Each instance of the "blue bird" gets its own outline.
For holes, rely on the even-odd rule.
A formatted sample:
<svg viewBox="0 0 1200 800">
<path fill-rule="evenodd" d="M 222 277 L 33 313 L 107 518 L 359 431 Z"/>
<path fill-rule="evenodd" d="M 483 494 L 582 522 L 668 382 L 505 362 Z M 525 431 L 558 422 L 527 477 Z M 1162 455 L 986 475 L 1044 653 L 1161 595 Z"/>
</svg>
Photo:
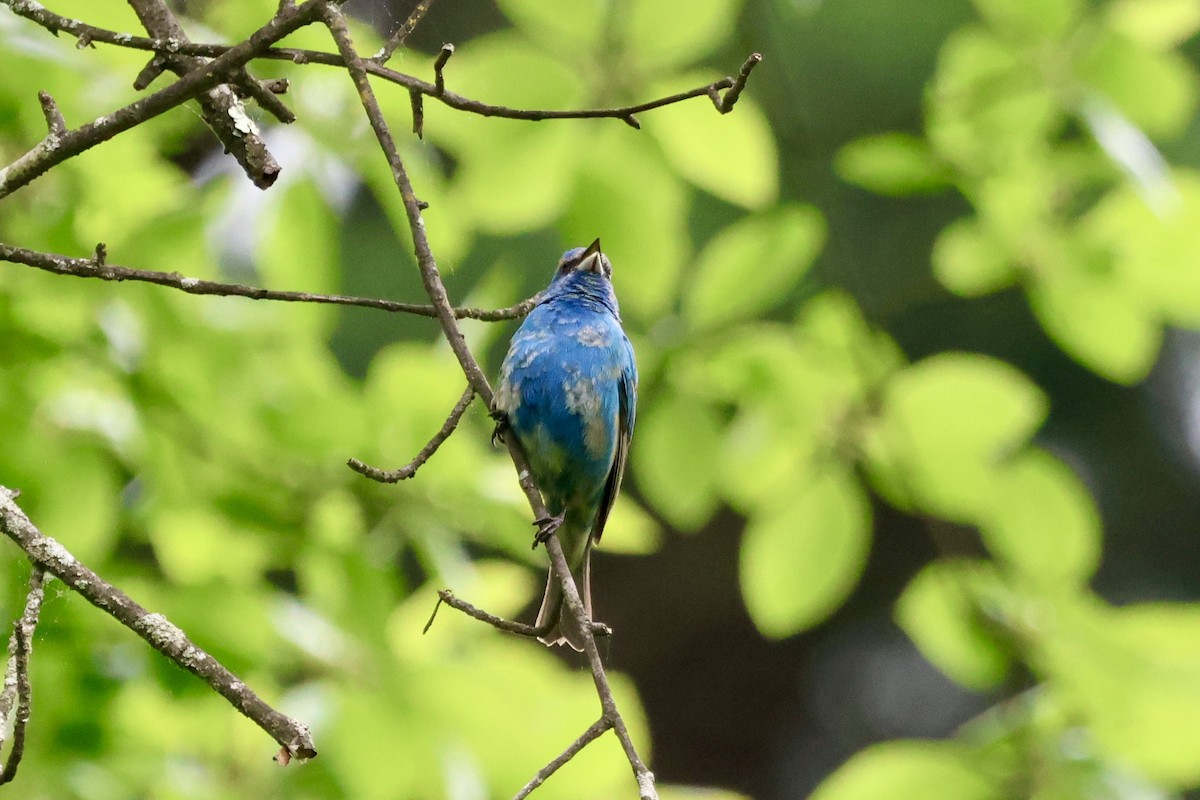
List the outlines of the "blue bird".
<svg viewBox="0 0 1200 800">
<path fill-rule="evenodd" d="M 502 368 L 494 405 L 501 423 L 497 431 L 511 430 L 527 456 L 534 480 L 542 493 L 551 518 L 539 521 L 540 529 L 535 545 L 556 531 L 590 619 L 592 614 L 590 564 L 591 547 L 600 539 L 621 484 L 635 419 L 637 376 L 633 350 L 621 324 L 617 300 L 611 284 L 612 265 L 596 240 L 587 247 L 568 250 L 559 262 L 548 288 L 514 335 Z M 551 570 L 536 625 L 552 627 L 539 639 L 547 645 L 567 643 L 582 652 L 583 633 L 562 616 L 562 591 Z"/>
</svg>

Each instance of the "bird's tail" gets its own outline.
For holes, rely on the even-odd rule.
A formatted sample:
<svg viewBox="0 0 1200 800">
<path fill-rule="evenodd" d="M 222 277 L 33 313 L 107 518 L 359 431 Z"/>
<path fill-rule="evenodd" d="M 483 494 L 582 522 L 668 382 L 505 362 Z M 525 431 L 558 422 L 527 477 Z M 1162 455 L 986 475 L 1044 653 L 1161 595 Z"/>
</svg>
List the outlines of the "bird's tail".
<svg viewBox="0 0 1200 800">
<path fill-rule="evenodd" d="M 560 582 L 550 568 L 542 604 L 535 623 L 536 627 L 540 628 L 550 623 L 553 627 L 546 633 L 538 640 L 549 646 L 567 644 L 577 651 L 584 652 L 584 635 L 573 618 L 566 611 Z M 590 562 L 592 543 L 590 539 L 585 545 L 582 564 L 581 579 L 577 583 L 588 619 L 592 618 L 591 583 L 591 571 Z"/>
</svg>

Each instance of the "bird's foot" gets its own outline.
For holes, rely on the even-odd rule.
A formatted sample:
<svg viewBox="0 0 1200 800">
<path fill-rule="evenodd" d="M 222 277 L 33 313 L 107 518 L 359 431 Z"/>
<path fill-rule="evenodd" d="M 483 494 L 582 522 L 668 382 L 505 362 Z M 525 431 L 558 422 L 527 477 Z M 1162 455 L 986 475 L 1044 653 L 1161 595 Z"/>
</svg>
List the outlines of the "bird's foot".
<svg viewBox="0 0 1200 800">
<path fill-rule="evenodd" d="M 534 521 L 534 525 L 539 529 L 533 539 L 532 549 L 536 549 L 539 544 L 545 544 L 557 531 L 563 523 L 565 512 L 554 516 L 540 518 Z"/>
<path fill-rule="evenodd" d="M 491 438 L 491 442 L 494 447 L 499 442 L 502 444 L 506 443 L 505 437 L 510 427 L 510 421 L 507 413 L 499 410 L 492 410 L 489 414 L 496 423 Z"/>
</svg>

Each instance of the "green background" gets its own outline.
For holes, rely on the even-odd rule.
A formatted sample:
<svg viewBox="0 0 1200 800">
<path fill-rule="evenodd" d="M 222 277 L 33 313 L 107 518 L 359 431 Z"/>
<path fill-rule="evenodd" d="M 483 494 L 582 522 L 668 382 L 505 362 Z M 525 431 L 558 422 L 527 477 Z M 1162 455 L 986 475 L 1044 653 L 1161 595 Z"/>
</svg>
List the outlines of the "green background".
<svg viewBox="0 0 1200 800">
<path fill-rule="evenodd" d="M 605 651 L 621 704 L 668 797 L 792 798 L 1171 798 L 1200 784 L 1200 227 L 1200 143 L 1195 0 L 869 2 L 865 0 L 501 0 L 494 5 L 438 3 L 392 66 L 430 79 L 432 52 L 452 40 L 447 86 L 474 99 L 533 109 L 636 103 L 733 73 L 751 51 L 765 54 L 735 112 L 722 117 L 705 98 L 639 115 L 641 132 L 613 120 L 527 122 L 479 118 L 426 101 L 425 140 L 410 136 L 407 92 L 380 82 L 376 87 L 427 210 L 427 231 L 454 301 L 479 307 L 510 305 L 543 287 L 561 250 L 601 237 L 642 374 L 632 470 L 596 561 L 596 613 L 618 632 Z M 321 757 L 280 770 L 268 738 L 197 681 L 53 581 L 33 657 L 34 712 L 15 796 L 26 798 L 477 798 L 509 796 L 596 717 L 596 701 L 583 664 L 444 611 L 428 635 L 419 633 L 441 587 L 497 613 L 529 620 L 543 580 L 543 553 L 529 551 L 528 509 L 481 406 L 412 482 L 374 485 L 343 466 L 349 456 L 390 468 L 405 463 L 440 426 L 465 384 L 433 321 L 375 311 L 194 297 L 157 286 L 78 280 L 0 263 L 0 484 L 22 488 L 21 504 L 43 530 L 151 610 L 163 612 L 272 702 L 312 725 Z M 270 191 L 255 190 L 215 146 L 192 107 L 178 109 L 75 158 L 0 203 L 0 240 L 78 257 L 105 241 L 111 263 L 276 288 L 422 300 L 406 224 L 390 175 L 344 72 L 263 61 L 255 74 L 289 76 L 297 124 L 279 127 L 252 108 L 285 172 Z M 143 55 L 102 45 L 84 50 L 0 9 L 0 162 L 9 163 L 45 134 L 36 91 L 50 90 L 73 127 L 130 102 Z M 633 797 L 634 783 L 614 738 L 603 737 L 534 796 Z M 195 41 L 238 41 L 275 13 L 275 0 L 188 2 L 185 26 Z M 360 50 L 371 53 L 409 10 L 352 2 Z M 138 31 L 126 4 L 55 0 L 51 10 L 119 31 Z M 0 548 L 0 612 L 16 615 L 28 566 L 16 547 Z M 514 324 L 466 323 L 470 345 L 494 374 Z M 328 32 L 313 26 L 285 43 L 331 51 Z"/>
</svg>

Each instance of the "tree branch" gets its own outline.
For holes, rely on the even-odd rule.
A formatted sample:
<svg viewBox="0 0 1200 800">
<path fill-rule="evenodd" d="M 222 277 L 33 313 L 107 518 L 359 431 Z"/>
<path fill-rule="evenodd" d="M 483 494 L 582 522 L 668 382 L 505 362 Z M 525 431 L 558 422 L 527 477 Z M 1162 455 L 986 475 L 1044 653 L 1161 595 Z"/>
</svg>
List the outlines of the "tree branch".
<svg viewBox="0 0 1200 800">
<path fill-rule="evenodd" d="M 137 269 L 107 264 L 102 257 L 80 258 L 29 250 L 0 242 L 0 260 L 32 267 L 60 275 L 120 282 L 125 281 L 147 282 L 176 289 L 194 295 L 235 296 L 253 299 L 340 305 L 373 308 L 396 313 L 406 313 L 428 317 L 436 317 L 434 306 L 354 296 L 317 294 L 295 291 L 272 290 L 238 284 L 230 284 L 198 279 L 179 274 Z M 457 318 L 468 318 L 483 321 L 497 321 L 522 318 L 540 301 L 540 294 L 511 307 L 499 309 L 456 308 L 452 310 Z"/>
<path fill-rule="evenodd" d="M 39 531 L 15 502 L 16 492 L 0 485 L 0 530 L 20 547 L 37 567 L 56 576 L 91 603 L 123 624 L 172 661 L 203 680 L 237 709 L 274 738 L 283 748 L 279 760 L 314 758 L 317 753 L 308 728 L 271 707 L 216 659 L 190 641 L 184 632 L 160 614 L 151 613 L 80 562 L 57 541 Z"/>
<path fill-rule="evenodd" d="M 400 27 L 388 40 L 384 45 L 370 60 L 382 64 L 389 60 L 396 50 L 400 48 L 415 29 L 422 19 L 432 6 L 435 0 L 419 0 L 405 21 Z"/>
<path fill-rule="evenodd" d="M 611 721 L 606 717 L 602 717 L 586 730 L 569 746 L 557 757 L 545 766 L 514 796 L 514 800 L 523 800 L 527 797 L 557 770 L 569 761 L 590 742 L 596 739 L 612 727 Z"/>
<path fill-rule="evenodd" d="M 387 471 L 368 465 L 357 459 L 351 457 L 346 464 L 355 471 L 369 478 L 384 483 L 395 483 L 412 477 L 416 472 L 438 449 L 441 445 L 455 430 L 462 416 L 475 396 L 474 388 L 468 386 L 450 413 L 442 427 L 426 445 L 421 449 L 413 460 L 399 469 Z"/>
<path fill-rule="evenodd" d="M 56 135 L 50 134 L 31 150 L 0 171 L 0 199 L 29 183 L 56 165 L 181 104 L 203 92 L 229 80 L 228 75 L 253 59 L 275 42 L 298 29 L 312 23 L 320 16 L 326 0 L 309 0 L 300 6 L 281 9 L 278 14 L 244 41 L 229 48 L 201 68 L 188 73 L 170 86 L 78 128 Z M 22 14 L 37 5 L 29 0 L 0 0 Z"/>
<path fill-rule="evenodd" d="M 519 109 L 477 101 L 407 74 L 392 69 L 373 59 L 363 61 L 363 69 L 371 75 L 403 87 L 420 95 L 432 96 L 453 109 L 482 116 L 533 121 L 561 119 L 614 118 L 638 128 L 637 114 L 701 96 L 710 97 L 719 112 L 728 113 L 738 98 L 752 70 L 763 57 L 755 52 L 746 59 L 737 78 L 727 77 L 703 86 L 646 102 L 627 106 L 570 110 Z M 15 13 L 34 22 L 52 32 L 64 31 L 83 40 L 162 54 L 174 53 L 214 58 L 227 54 L 231 46 L 206 43 L 176 43 L 98 28 L 74 19 L 60 16 L 29 0 L 0 0 L 11 7 Z M 343 68 L 347 66 L 339 54 L 307 49 L 270 47 L 255 54 L 252 58 L 290 61 L 297 64 L 316 64 Z"/>
<path fill-rule="evenodd" d="M 359 95 L 364 109 L 389 164 L 409 221 L 418 265 L 425 288 L 436 310 L 446 338 L 470 384 L 489 407 L 493 407 L 493 393 L 487 379 L 468 347 L 456 320 L 426 235 L 419 202 L 369 82 L 363 59 L 357 54 L 340 10 L 335 4 L 326 5 L 325 19 Z M 567 608 L 583 632 L 584 646 L 605 717 L 618 737 L 635 776 L 641 800 L 658 800 L 653 776 L 637 753 L 611 691 L 587 615 L 557 537 L 551 536 L 546 543 L 553 571 L 561 583 Z M 532 480 L 528 461 L 516 441 L 516 437 L 508 437 L 507 444 L 518 473 L 518 478 L 537 519 L 549 516 L 540 494 Z"/>
<path fill-rule="evenodd" d="M 250 120 L 241 101 L 228 86 L 220 85 L 200 94 L 196 98 L 201 108 L 201 116 L 228 153 L 232 154 L 246 174 L 257 187 L 264 189 L 270 187 L 278 177 L 280 166 L 268 150 L 255 125 Z M 147 32 L 159 39 L 184 43 L 189 41 L 185 32 L 163 0 L 128 0 Z M 203 68 L 206 62 L 198 57 L 175 54 L 165 54 L 160 57 L 167 67 L 181 77 L 189 72 Z M 254 86 L 258 93 L 268 94 L 242 70 L 237 73 L 239 85 L 243 87 Z M 271 103 L 277 105 L 278 101 L 272 96 Z"/>
<path fill-rule="evenodd" d="M 5 675 L 3 692 L 0 696 L 0 745 L 3 745 L 4 731 L 9 722 L 13 722 L 13 741 L 12 748 L 0 772 L 0 786 L 13 780 L 23 756 L 26 727 L 31 715 L 31 687 L 29 679 L 29 664 L 32 653 L 32 642 L 44 596 L 44 572 L 40 566 L 32 564 L 26 600 L 22 615 L 15 622 L 8 649 L 10 656 Z M 16 720 L 10 720 L 14 699 L 16 703 Z"/>
</svg>

